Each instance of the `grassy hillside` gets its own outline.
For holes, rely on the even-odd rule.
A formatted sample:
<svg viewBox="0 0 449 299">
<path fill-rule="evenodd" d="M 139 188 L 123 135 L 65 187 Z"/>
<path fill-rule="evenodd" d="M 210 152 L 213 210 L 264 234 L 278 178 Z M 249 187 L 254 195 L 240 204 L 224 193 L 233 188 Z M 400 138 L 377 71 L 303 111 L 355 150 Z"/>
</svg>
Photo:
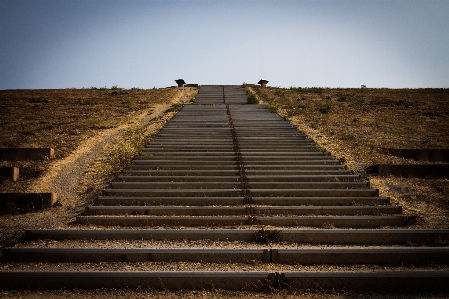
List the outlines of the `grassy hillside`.
<svg viewBox="0 0 449 299">
<path fill-rule="evenodd" d="M 311 137 L 321 148 L 330 152 L 351 169 L 370 180 L 372 186 L 380 189 L 382 195 L 391 197 L 393 202 L 404 207 L 405 213 L 422 215 L 419 225 L 433 227 L 449 227 L 449 182 L 448 178 L 430 179 L 379 178 L 370 174 L 369 167 L 379 163 L 406 164 L 428 163 L 393 156 L 386 153 L 385 148 L 406 149 L 449 149 L 449 89 L 339 89 L 317 88 L 283 88 L 251 86 L 247 88 L 251 94 L 251 101 L 262 103 Z"/>
</svg>

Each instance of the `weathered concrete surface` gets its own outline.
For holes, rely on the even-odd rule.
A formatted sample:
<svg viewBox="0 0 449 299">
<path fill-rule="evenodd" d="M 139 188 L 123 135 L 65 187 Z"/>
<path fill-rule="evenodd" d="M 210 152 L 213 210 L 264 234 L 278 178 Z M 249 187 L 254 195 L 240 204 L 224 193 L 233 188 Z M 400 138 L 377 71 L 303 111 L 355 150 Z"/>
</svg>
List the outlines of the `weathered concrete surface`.
<svg viewBox="0 0 449 299">
<path fill-rule="evenodd" d="M 3 261 L 18 263 L 25 262 L 33 262 L 37 261 L 42 262 L 63 263 L 92 262 L 191 262 L 224 263 L 250 263 L 254 261 L 265 263 L 270 263 L 270 249 L 197 249 L 184 248 L 168 249 L 111 249 L 89 248 L 12 248 L 5 251 L 2 257 Z"/>
<path fill-rule="evenodd" d="M 365 291 L 393 291 L 397 292 L 402 291 L 424 291 L 449 290 L 449 271 L 389 271 L 369 272 L 359 271 L 343 272 L 306 271 L 302 272 L 291 272 L 281 273 L 278 278 L 280 286 L 296 289 L 307 289 L 326 290 L 347 289 Z"/>
<path fill-rule="evenodd" d="M 0 289 L 59 289 L 63 288 L 70 289 L 127 288 L 135 289 L 140 288 L 163 289 L 216 289 L 239 290 L 266 290 L 271 288 L 276 285 L 276 274 L 267 272 L 178 272 L 174 271 L 166 272 L 89 272 L 85 271 L 75 272 L 62 272 L 58 271 L 46 272 L 25 272 L 0 272 Z"/>
<path fill-rule="evenodd" d="M 271 249 L 272 263 L 289 264 L 312 265 L 320 264 L 341 265 L 354 265 L 361 264 L 366 265 L 370 264 L 377 265 L 414 265 L 437 264 L 449 264 L 449 248 L 445 247 L 433 247 L 429 248 L 423 247 L 378 247 L 374 248 L 326 248 L 294 249 Z"/>
</svg>

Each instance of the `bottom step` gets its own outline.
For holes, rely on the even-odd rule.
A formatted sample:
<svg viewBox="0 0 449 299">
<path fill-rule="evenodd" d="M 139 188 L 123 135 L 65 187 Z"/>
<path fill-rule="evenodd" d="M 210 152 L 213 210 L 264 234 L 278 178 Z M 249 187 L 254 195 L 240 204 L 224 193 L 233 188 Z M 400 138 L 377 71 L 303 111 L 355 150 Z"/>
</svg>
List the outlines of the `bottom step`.
<svg viewBox="0 0 449 299">
<path fill-rule="evenodd" d="M 194 272 L 69 272 L 33 272 L 22 271 L 18 272 L 0 272 L 0 289 L 62 289 L 126 288 L 177 289 L 215 289 L 238 290 L 258 290 L 265 291 L 276 287 L 298 289 L 305 289 L 330 290 L 334 289 L 382 291 L 426 291 L 449 290 L 449 271 L 383 271 L 379 272 L 357 271 L 343 271 L 339 272 L 311 271 L 277 273 L 263 272 L 214 272 L 210 271 Z"/>
<path fill-rule="evenodd" d="M 180 289 L 215 289 L 238 290 L 265 290 L 276 285 L 276 274 L 267 272 L 211 272 L 207 271 L 197 272 L 179 272 L 175 271 L 165 272 L 149 272 L 145 271 L 133 272 L 108 271 L 108 272 L 93 271 L 71 272 L 61 272 L 57 271 L 47 272 L 34 272 L 22 271 L 20 272 L 0 272 L 0 289 L 70 289 L 127 288 L 135 289 L 140 288 L 163 289 L 179 290 Z"/>
</svg>

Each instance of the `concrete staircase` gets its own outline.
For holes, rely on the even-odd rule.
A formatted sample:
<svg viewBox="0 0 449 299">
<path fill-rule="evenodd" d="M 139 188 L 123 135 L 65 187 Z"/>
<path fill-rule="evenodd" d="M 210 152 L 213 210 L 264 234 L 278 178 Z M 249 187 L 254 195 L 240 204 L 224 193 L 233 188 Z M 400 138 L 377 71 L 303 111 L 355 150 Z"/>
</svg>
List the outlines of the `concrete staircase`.
<svg viewBox="0 0 449 299">
<path fill-rule="evenodd" d="M 3 263 L 9 270 L 0 272 L 0 289 L 115 288 L 205 289 L 212 288 L 249 290 L 281 288 L 379 290 L 449 290 L 449 247 L 449 230 L 421 230 L 406 228 L 415 222 L 415 217 L 401 214 L 401 207 L 390 205 L 389 198 L 382 196 L 328 153 L 318 151 L 315 144 L 285 121 L 262 105 L 246 105 L 246 91 L 238 86 L 202 86 L 194 105 L 186 105 L 160 132 L 157 138 L 148 145 L 98 199 L 95 205 L 87 207 L 84 214 L 79 216 L 72 230 L 27 230 L 22 243 L 3 252 Z"/>
</svg>

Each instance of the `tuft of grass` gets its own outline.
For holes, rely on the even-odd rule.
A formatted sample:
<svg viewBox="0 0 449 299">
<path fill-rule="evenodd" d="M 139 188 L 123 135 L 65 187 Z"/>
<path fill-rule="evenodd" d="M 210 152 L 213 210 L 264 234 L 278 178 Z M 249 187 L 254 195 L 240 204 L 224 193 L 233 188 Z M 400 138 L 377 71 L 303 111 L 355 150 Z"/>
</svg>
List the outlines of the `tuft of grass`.
<svg viewBox="0 0 449 299">
<path fill-rule="evenodd" d="M 95 105 L 99 104 L 99 100 L 96 98 L 84 98 L 86 99 L 82 98 L 84 99 L 79 103 L 82 105 Z"/>
<path fill-rule="evenodd" d="M 355 96 L 355 97 L 351 99 L 354 104 L 359 105 L 363 105 L 365 102 L 364 98 L 363 98 L 359 96 Z"/>
<path fill-rule="evenodd" d="M 340 96 L 337 100 L 339 102 L 344 102 L 348 101 L 348 97 L 345 95 Z"/>
<path fill-rule="evenodd" d="M 260 229 L 256 234 L 256 243 L 265 244 L 273 243 L 277 243 L 280 241 L 279 236 L 280 231 L 276 230 L 268 230 Z"/>
<path fill-rule="evenodd" d="M 322 103 L 319 107 L 319 112 L 323 114 L 329 114 L 331 110 L 332 106 L 332 104 L 328 102 L 324 102 L 326 103 Z"/>
<path fill-rule="evenodd" d="M 351 140 L 355 139 L 355 136 L 352 134 L 344 134 L 339 138 L 342 140 Z"/>
<path fill-rule="evenodd" d="M 28 100 L 28 103 L 49 103 L 49 100 L 45 98 L 41 97 L 43 98 L 32 98 Z"/>
<path fill-rule="evenodd" d="M 266 106 L 271 112 L 276 113 L 279 108 L 279 105 L 274 103 L 270 103 L 266 105 Z"/>
<path fill-rule="evenodd" d="M 259 104 L 259 100 L 258 100 L 256 95 L 254 93 L 250 92 L 248 92 L 247 95 L 247 103 L 250 104 Z"/>
<path fill-rule="evenodd" d="M 411 107 L 414 104 L 409 101 L 405 100 L 400 99 L 402 100 L 398 100 L 394 102 L 396 106 L 403 106 L 407 108 Z"/>
<path fill-rule="evenodd" d="M 183 104 L 173 104 L 170 108 L 165 111 L 165 113 L 172 112 L 176 112 L 182 109 L 183 108 Z"/>
<path fill-rule="evenodd" d="M 123 170 L 127 165 L 131 163 L 132 159 L 138 155 L 142 150 L 145 144 L 149 141 L 151 136 L 147 135 L 147 126 L 141 126 L 133 128 L 126 131 L 119 141 L 113 146 L 109 152 L 105 161 L 103 161 L 103 167 L 102 172 L 106 174 L 111 177 L 115 176 Z"/>
<path fill-rule="evenodd" d="M 128 96 L 128 98 L 122 100 L 122 104 L 131 104 L 131 100 Z"/>
</svg>

